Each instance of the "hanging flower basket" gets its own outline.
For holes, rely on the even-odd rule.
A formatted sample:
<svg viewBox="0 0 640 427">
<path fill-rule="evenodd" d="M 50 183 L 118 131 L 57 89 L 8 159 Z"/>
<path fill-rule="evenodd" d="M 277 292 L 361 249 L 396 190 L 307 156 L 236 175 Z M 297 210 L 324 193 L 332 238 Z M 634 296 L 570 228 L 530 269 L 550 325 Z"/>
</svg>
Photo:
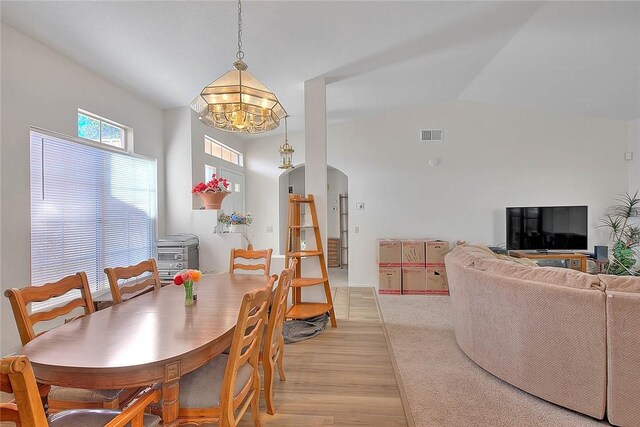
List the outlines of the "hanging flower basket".
<svg viewBox="0 0 640 427">
<path fill-rule="evenodd" d="M 201 199 L 203 203 L 205 209 L 220 209 L 223 200 L 226 196 L 230 194 L 230 192 L 225 191 L 223 192 L 206 192 L 196 193 Z"/>
<path fill-rule="evenodd" d="M 192 189 L 192 193 L 198 195 L 202 200 L 205 209 L 220 209 L 223 200 L 230 192 L 228 190 L 229 184 L 225 178 L 217 177 L 213 174 L 212 179 L 206 183 L 201 182 L 195 185 Z"/>
</svg>

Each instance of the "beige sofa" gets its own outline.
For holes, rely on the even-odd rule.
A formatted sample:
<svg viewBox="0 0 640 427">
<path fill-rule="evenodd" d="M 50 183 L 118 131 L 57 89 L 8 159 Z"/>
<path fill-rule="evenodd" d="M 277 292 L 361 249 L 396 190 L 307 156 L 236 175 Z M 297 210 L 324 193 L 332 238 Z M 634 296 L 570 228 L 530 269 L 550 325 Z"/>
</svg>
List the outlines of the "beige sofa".
<svg viewBox="0 0 640 427">
<path fill-rule="evenodd" d="M 538 397 L 598 419 L 604 418 L 606 410 L 609 421 L 616 426 L 640 426 L 640 279 L 590 275 L 567 269 L 528 266 L 505 259 L 498 259 L 486 246 L 462 245 L 455 248 L 445 259 L 449 283 L 456 339 L 461 349 L 481 367 L 507 382 Z"/>
</svg>

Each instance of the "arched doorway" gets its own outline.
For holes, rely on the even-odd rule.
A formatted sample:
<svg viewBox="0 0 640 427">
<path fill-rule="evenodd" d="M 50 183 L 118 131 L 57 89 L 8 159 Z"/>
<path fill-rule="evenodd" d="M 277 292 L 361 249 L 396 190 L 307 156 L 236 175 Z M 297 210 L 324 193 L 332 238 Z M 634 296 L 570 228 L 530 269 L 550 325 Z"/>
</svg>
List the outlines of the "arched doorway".
<svg viewBox="0 0 640 427">
<path fill-rule="evenodd" d="M 329 247 L 337 245 L 337 262 L 330 262 L 329 254 L 325 254 L 329 268 L 332 286 L 346 286 L 348 281 L 348 262 L 349 258 L 348 245 L 349 238 L 348 225 L 348 175 L 333 166 L 327 166 L 327 230 L 321 230 L 322 235 L 328 239 Z M 282 255 L 286 251 L 287 216 L 287 203 L 289 194 L 306 194 L 305 187 L 305 165 L 301 164 L 291 169 L 283 172 L 279 178 L 279 250 Z"/>
</svg>

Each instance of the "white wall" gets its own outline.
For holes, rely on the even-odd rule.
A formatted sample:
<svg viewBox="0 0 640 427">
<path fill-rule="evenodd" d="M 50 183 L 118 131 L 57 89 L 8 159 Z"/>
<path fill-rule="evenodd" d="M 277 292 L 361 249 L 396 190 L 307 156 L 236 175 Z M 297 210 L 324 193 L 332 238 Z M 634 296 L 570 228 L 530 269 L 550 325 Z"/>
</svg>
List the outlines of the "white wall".
<svg viewBox="0 0 640 427">
<path fill-rule="evenodd" d="M 3 291 L 8 288 L 24 286 L 30 284 L 30 240 L 29 137 L 30 125 L 72 136 L 77 134 L 77 109 L 81 108 L 116 121 L 134 129 L 134 152 L 158 159 L 158 233 L 164 233 L 165 227 L 163 213 L 165 208 L 163 130 L 162 111 L 146 101 L 128 92 L 114 84 L 6 25 L 1 24 L 1 107 L 2 115 L 1 136 L 1 204 L 6 210 L 1 219 L 1 270 L 0 281 Z M 17 350 L 20 344 L 12 313 L 7 299 L 3 296 L 0 303 L 2 324 L 0 354 L 6 354 Z"/>
<path fill-rule="evenodd" d="M 286 194 L 280 194 L 279 178 L 282 174 L 292 173 L 278 168 L 280 162 L 278 147 L 284 144 L 284 135 L 273 135 L 251 141 L 246 141 L 245 146 L 246 207 L 254 216 L 254 221 L 251 227 L 254 240 L 254 248 L 273 248 L 276 252 L 280 247 L 280 235 L 284 235 L 286 224 L 286 215 L 281 224 L 280 209 L 286 214 L 287 203 L 280 206 L 279 200 L 286 200 Z M 304 163 L 304 136 L 302 132 L 289 134 L 289 144 L 294 148 L 293 161 L 294 165 Z M 267 227 L 272 227 L 273 231 L 267 233 Z"/>
<path fill-rule="evenodd" d="M 194 185 L 204 180 L 204 170 L 206 164 L 215 167 L 218 176 L 225 177 L 221 170 L 223 168 L 239 174 L 244 174 L 244 167 L 239 166 L 206 153 L 204 150 L 204 143 L 205 135 L 241 153 L 244 153 L 244 142 L 235 135 L 206 126 L 199 121 L 197 114 L 188 107 L 182 107 L 189 110 L 191 119 L 191 146 L 192 168 L 192 181 Z M 193 201 L 193 208 L 198 209 L 202 204 L 199 197 L 192 197 Z"/>
<path fill-rule="evenodd" d="M 605 231 L 596 228 L 598 218 L 618 193 L 626 191 L 629 177 L 623 155 L 627 151 L 628 127 L 626 122 L 541 112 L 531 110 L 471 103 L 453 102 L 430 108 L 402 111 L 382 117 L 375 117 L 330 126 L 328 130 L 328 163 L 345 173 L 349 179 L 350 237 L 349 282 L 356 285 L 377 284 L 376 255 L 376 240 L 385 237 L 431 237 L 454 241 L 459 239 L 494 244 L 505 242 L 505 207 L 523 205 L 562 205 L 585 204 L 589 206 L 590 246 L 606 241 Z M 277 146 L 282 138 L 271 137 L 247 143 L 247 206 L 260 217 L 253 234 L 260 247 L 278 247 L 277 233 L 265 234 L 264 226 L 278 223 L 278 206 L 270 202 L 278 198 Z M 445 143 L 418 143 L 418 129 L 444 128 Z M 302 134 L 296 133 L 288 138 L 296 150 L 293 159 L 300 163 L 299 151 L 303 151 Z M 434 168 L 427 165 L 430 158 L 440 158 L 440 164 Z M 365 210 L 356 211 L 355 202 L 365 202 Z M 360 233 L 354 234 L 355 227 L 359 227 Z"/>
<path fill-rule="evenodd" d="M 629 194 L 633 195 L 635 192 L 640 190 L 640 119 L 628 123 L 628 151 L 633 152 L 633 160 L 627 162 L 629 178 Z"/>
<path fill-rule="evenodd" d="M 165 147 L 165 155 L 167 163 L 167 170 L 166 174 L 167 184 L 166 188 L 169 201 L 167 205 L 167 234 L 187 233 L 196 234 L 199 238 L 200 270 L 205 271 L 224 271 L 228 269 L 230 247 L 239 247 L 242 243 L 239 234 L 218 235 L 214 233 L 214 228 L 217 223 L 218 210 L 209 210 L 191 209 L 202 205 L 198 198 L 191 193 L 193 185 L 204 180 L 204 164 L 209 164 L 218 168 L 222 166 L 231 170 L 243 171 L 241 168 L 204 153 L 204 134 L 242 153 L 244 152 L 243 142 L 233 135 L 204 126 L 198 119 L 196 114 L 187 106 L 164 111 Z"/>
</svg>

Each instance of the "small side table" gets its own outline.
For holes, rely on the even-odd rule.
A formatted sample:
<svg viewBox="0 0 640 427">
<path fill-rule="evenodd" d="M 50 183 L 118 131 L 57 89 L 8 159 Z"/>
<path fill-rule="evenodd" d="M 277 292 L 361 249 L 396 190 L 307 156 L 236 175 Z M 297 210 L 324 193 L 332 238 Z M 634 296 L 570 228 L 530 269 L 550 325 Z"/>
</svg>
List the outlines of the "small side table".
<svg viewBox="0 0 640 427">
<path fill-rule="evenodd" d="M 534 260 L 565 260 L 569 268 L 583 272 L 587 272 L 587 255 L 578 253 L 557 253 L 553 252 L 545 253 L 522 251 L 510 251 L 509 255 L 518 258 L 526 258 Z"/>
</svg>

